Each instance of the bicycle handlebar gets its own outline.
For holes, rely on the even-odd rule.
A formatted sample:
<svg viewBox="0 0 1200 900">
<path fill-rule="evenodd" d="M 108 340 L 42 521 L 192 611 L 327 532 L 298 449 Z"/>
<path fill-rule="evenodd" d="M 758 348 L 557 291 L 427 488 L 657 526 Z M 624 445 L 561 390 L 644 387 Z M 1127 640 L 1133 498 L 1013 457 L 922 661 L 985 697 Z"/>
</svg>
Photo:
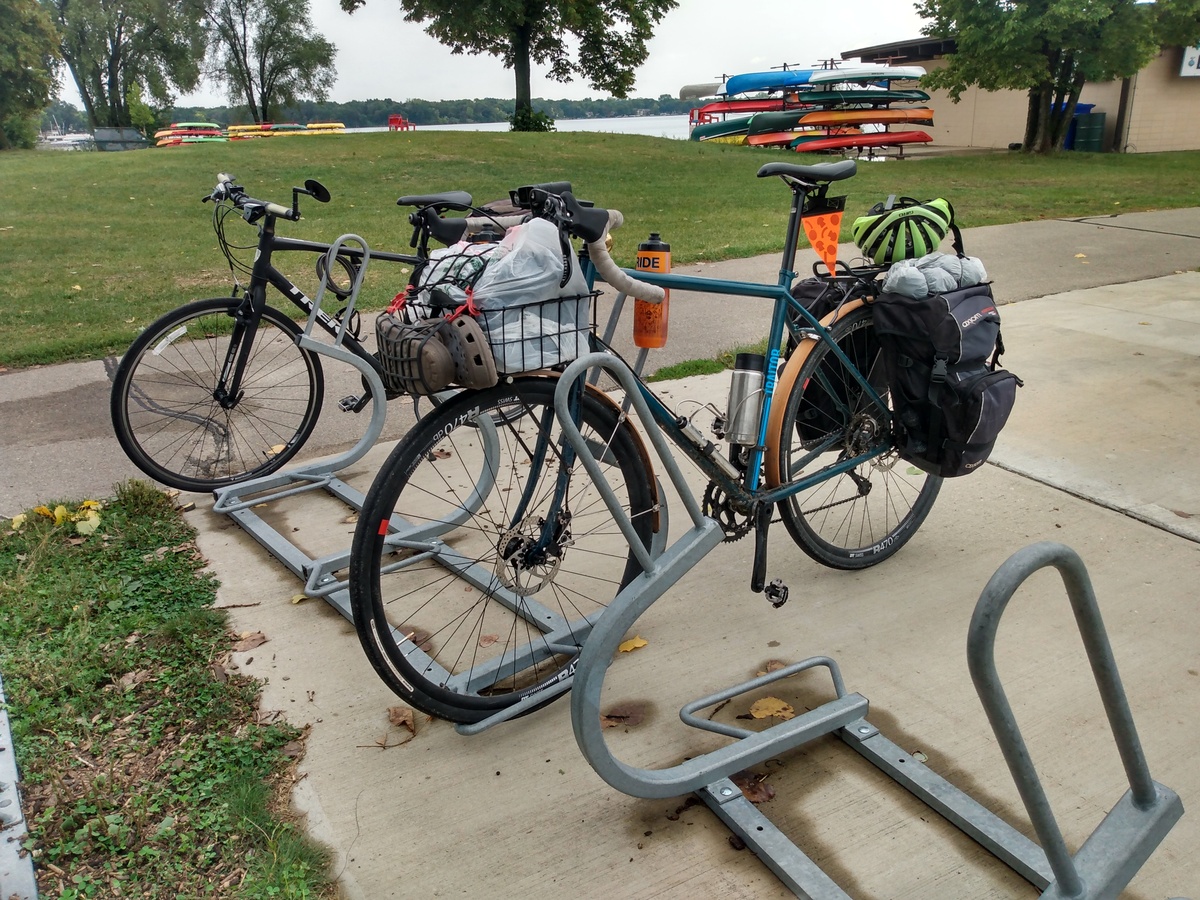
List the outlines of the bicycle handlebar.
<svg viewBox="0 0 1200 900">
<path fill-rule="evenodd" d="M 606 214 L 606 224 L 598 239 L 586 243 L 589 256 L 597 271 L 604 281 L 623 293 L 653 304 L 662 303 L 666 294 L 662 288 L 633 278 L 615 263 L 607 249 L 605 237 L 610 230 L 621 227 L 623 223 L 623 215 L 617 210 L 598 210 Z"/>
<path fill-rule="evenodd" d="M 211 201 L 218 202 L 230 201 L 236 208 L 242 210 L 247 221 L 253 222 L 263 214 L 294 221 L 301 218 L 298 209 L 249 197 L 241 186 L 236 184 L 234 176 L 221 172 L 217 176 L 217 184 L 209 195 L 202 198 L 203 202 Z"/>
</svg>

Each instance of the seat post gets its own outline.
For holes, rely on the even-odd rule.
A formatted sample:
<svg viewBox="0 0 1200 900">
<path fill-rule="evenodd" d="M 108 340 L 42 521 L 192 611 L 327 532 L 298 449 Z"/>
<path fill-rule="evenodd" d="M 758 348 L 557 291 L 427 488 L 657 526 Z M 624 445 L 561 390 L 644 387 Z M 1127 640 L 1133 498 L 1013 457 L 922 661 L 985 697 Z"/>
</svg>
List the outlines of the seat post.
<svg viewBox="0 0 1200 900">
<path fill-rule="evenodd" d="M 789 287 L 797 275 L 794 268 L 802 215 L 810 186 L 801 182 L 788 180 L 792 191 L 793 199 L 789 217 L 778 283 L 781 287 Z"/>
</svg>

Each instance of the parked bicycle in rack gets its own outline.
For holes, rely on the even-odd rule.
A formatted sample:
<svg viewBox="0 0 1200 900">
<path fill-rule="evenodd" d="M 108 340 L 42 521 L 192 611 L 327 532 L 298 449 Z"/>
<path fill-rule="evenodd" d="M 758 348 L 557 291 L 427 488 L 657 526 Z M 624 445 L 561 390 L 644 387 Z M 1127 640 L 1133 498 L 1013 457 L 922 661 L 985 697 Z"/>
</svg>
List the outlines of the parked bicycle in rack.
<svg viewBox="0 0 1200 900">
<path fill-rule="evenodd" d="M 416 707 L 476 731 L 546 704 L 569 688 L 580 649 L 612 599 L 629 591 L 661 591 L 717 543 L 754 533 L 756 544 L 750 587 L 778 606 L 788 598 L 782 579 L 767 581 L 767 532 L 776 511 L 800 548 L 824 565 L 854 570 L 879 563 L 903 547 L 929 513 L 942 481 L 901 462 L 870 304 L 884 266 L 864 266 L 817 273 L 828 282 L 847 288 L 835 309 L 819 320 L 790 294 L 801 220 L 810 210 L 825 209 L 828 186 L 855 174 L 854 161 L 823 165 L 767 164 L 757 175 L 782 178 L 793 195 L 779 276 L 775 285 L 628 271 L 615 265 L 603 240 L 622 215 L 578 204 L 566 185 L 532 188 L 516 198 L 567 237 L 582 239 L 588 283 L 600 278 L 625 293 L 654 302 L 666 288 L 773 300 L 767 359 L 757 362 L 760 385 L 732 398 L 712 440 L 663 403 L 604 342 L 560 372 L 511 372 L 493 389 L 463 392 L 433 411 L 400 441 L 380 471 L 365 501 L 350 557 L 350 594 L 360 639 L 378 673 L 393 690 Z M 685 549 L 659 557 L 666 531 L 665 511 L 647 445 L 623 408 L 592 387 L 585 373 L 607 368 L 624 391 L 673 481 L 680 477 L 668 441 L 710 480 L 700 507 L 682 490 L 687 514 L 699 522 Z M 741 425 L 725 447 L 730 419 Z M 795 347 L 781 366 L 781 351 Z"/>
<path fill-rule="evenodd" d="M 294 458 L 311 434 L 323 409 L 324 377 L 318 350 L 300 345 L 301 328 L 292 320 L 297 311 L 351 354 L 379 373 L 378 359 L 363 346 L 355 304 L 368 259 L 419 267 L 428 256 L 431 227 L 441 232 L 442 212 L 472 208 L 470 195 L 460 193 L 400 198 L 398 204 L 418 207 L 411 217 L 415 255 L 368 250 L 356 236 L 331 244 L 283 237 L 276 233 L 279 221 L 295 222 L 301 218 L 299 198 L 304 195 L 322 203 L 330 201 L 329 191 L 315 179 L 293 189 L 291 206 L 253 198 L 228 174 L 219 174 L 215 188 L 202 200 L 215 202 L 212 224 L 235 281 L 232 296 L 198 300 L 162 315 L 134 340 L 115 373 L 110 406 L 115 433 L 124 451 L 143 472 L 164 484 L 187 491 L 207 491 L 269 475 Z M 298 253 L 313 254 L 321 293 L 330 290 L 343 308 L 331 315 L 275 266 L 276 253 Z M 243 261 L 226 233 L 227 218 L 235 213 L 259 231 L 252 264 Z M 366 376 L 362 393 L 340 400 L 342 411 L 361 412 L 372 400 Z M 286 301 L 273 306 L 271 288 Z"/>
</svg>

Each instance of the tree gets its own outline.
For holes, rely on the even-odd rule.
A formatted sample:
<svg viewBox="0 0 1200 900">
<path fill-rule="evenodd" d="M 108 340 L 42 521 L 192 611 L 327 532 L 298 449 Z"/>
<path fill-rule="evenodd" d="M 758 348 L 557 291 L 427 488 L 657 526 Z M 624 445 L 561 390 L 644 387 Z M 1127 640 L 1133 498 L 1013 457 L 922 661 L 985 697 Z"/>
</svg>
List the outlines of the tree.
<svg viewBox="0 0 1200 900">
<path fill-rule="evenodd" d="M 549 78 L 569 83 L 577 74 L 584 76 L 593 87 L 623 99 L 633 87 L 635 70 L 647 57 L 646 43 L 658 21 L 677 4 L 676 0 L 598 0 L 582 3 L 571 0 L 501 0 L 489 3 L 464 3 L 457 0 L 399 0 L 407 21 L 426 24 L 426 32 L 458 54 L 465 53 L 499 55 L 506 68 L 514 69 L 516 84 L 513 130 L 544 130 L 545 120 L 532 110 L 530 72 L 532 62 L 550 66 Z M 340 0 L 343 9 L 352 13 L 367 0 Z M 571 52 L 567 38 L 571 35 L 578 44 L 577 56 Z"/>
<path fill-rule="evenodd" d="M 58 56 L 57 35 L 49 18 L 35 0 L 0 0 L 0 20 L 6 23 L 0 34 L 0 150 L 8 149 L 15 144 L 27 144 L 30 130 L 28 120 L 35 122 L 32 132 L 36 137 L 36 123 L 42 109 L 49 105 L 56 86 L 55 70 Z"/>
<path fill-rule="evenodd" d="M 208 14 L 216 63 L 211 74 L 227 87 L 229 99 L 237 105 L 244 102 L 254 122 L 270 121 L 280 109 L 306 97 L 325 100 L 336 76 L 333 61 L 337 51 L 324 37 L 314 33 L 307 0 L 293 3 L 288 0 L 217 0 Z"/>
<path fill-rule="evenodd" d="M 957 46 L 946 67 L 930 73 L 923 83 L 948 90 L 956 102 L 967 87 L 974 84 L 986 90 L 1018 89 L 1028 91 L 1028 108 L 1023 150 L 1042 154 L 1061 149 L 1084 82 L 1102 82 L 1133 76 L 1165 46 L 1193 44 L 1200 36 L 1200 0 L 1159 0 L 1150 4 L 1133 0 L 919 0 L 917 10 L 932 22 L 924 29 L 926 35 L 954 39 Z"/>
<path fill-rule="evenodd" d="M 127 127 L 133 125 L 127 99 L 135 84 L 154 104 L 170 106 L 173 90 L 191 91 L 198 83 L 205 44 L 202 0 L 42 0 L 54 19 L 60 34 L 60 50 L 80 93 L 90 126 Z"/>
</svg>

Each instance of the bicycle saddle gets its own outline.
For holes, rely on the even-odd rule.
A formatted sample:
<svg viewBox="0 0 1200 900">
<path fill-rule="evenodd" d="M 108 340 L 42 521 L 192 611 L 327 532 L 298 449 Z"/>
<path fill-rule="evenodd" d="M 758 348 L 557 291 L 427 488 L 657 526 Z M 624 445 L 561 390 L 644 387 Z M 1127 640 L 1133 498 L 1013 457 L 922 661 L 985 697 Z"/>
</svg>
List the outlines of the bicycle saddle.
<svg viewBox="0 0 1200 900">
<path fill-rule="evenodd" d="M 808 165 L 774 162 L 763 165 L 757 172 L 757 177 L 785 176 L 809 183 L 831 182 L 848 178 L 855 174 L 857 166 L 856 161 L 848 159 L 835 163 Z"/>
<path fill-rule="evenodd" d="M 441 193 L 400 197 L 396 202 L 402 206 L 433 207 L 441 211 L 446 209 L 467 210 L 472 206 L 472 196 L 468 193 L 461 190 Z"/>
</svg>

